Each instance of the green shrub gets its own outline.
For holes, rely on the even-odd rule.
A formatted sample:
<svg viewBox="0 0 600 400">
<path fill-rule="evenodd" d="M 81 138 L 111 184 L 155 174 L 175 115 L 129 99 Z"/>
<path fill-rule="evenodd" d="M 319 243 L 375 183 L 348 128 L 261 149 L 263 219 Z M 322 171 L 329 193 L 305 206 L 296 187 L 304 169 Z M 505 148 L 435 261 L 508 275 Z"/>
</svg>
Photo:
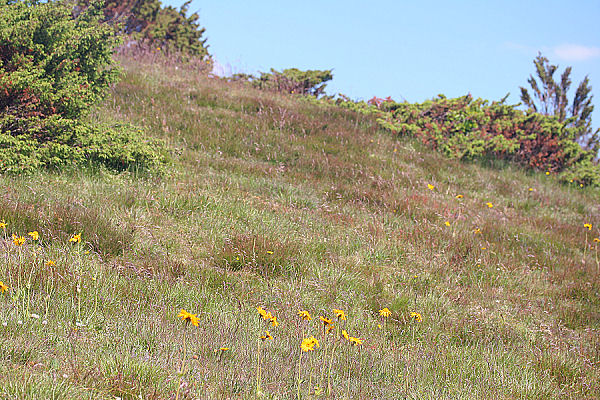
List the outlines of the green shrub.
<svg viewBox="0 0 600 400">
<path fill-rule="evenodd" d="M 561 179 L 575 182 L 585 185 L 600 185 L 600 167 L 593 162 L 593 153 L 582 149 L 576 141 L 576 128 L 568 125 L 554 116 L 547 116 L 532 112 L 524 112 L 511 105 L 506 105 L 503 101 L 490 103 L 481 99 L 474 99 L 469 95 L 451 100 L 441 95 L 437 98 L 416 104 L 406 103 L 397 103 L 389 99 L 374 98 L 367 102 L 355 103 L 343 98 L 336 101 L 339 105 L 362 113 L 374 115 L 380 127 L 398 134 L 414 136 L 420 139 L 426 144 L 452 158 L 467 159 L 501 159 L 513 161 L 532 169 L 550 171 L 560 174 Z"/>
<path fill-rule="evenodd" d="M 104 97 L 106 90 L 118 77 L 118 71 L 112 60 L 112 50 L 120 42 L 113 27 L 97 22 L 101 12 L 100 3 L 95 3 L 75 18 L 70 3 L 62 1 L 43 3 L 36 1 L 16 1 L 0 0 L 0 121 L 0 172 L 27 173 L 39 168 L 60 168 L 70 165 L 97 163 L 119 170 L 130 168 L 154 169 L 165 162 L 165 158 L 156 142 L 150 143 L 133 127 L 103 127 L 91 126 L 82 122 L 90 107 Z"/>
<path fill-rule="evenodd" d="M 280 92 L 314 96 L 318 97 L 323 94 L 326 86 L 326 82 L 330 81 L 333 77 L 331 70 L 310 70 L 304 71 L 294 68 L 286 69 L 281 72 L 271 69 L 271 73 L 266 73 L 262 72 L 259 78 L 249 74 L 237 74 L 233 76 L 233 80 L 246 81 L 250 82 L 256 87 L 267 90 L 274 90 Z"/>
</svg>

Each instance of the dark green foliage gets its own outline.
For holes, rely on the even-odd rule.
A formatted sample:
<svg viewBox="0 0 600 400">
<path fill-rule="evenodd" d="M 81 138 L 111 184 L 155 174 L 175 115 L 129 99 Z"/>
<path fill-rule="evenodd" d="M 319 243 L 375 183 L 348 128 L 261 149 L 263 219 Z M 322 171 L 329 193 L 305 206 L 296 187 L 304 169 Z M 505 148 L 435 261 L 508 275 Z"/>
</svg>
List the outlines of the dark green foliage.
<svg viewBox="0 0 600 400">
<path fill-rule="evenodd" d="M 470 95 L 450 100 L 440 95 L 439 97 L 419 104 L 397 103 L 391 100 L 373 99 L 368 103 L 362 102 L 356 103 L 340 98 L 337 103 L 344 107 L 368 114 L 374 114 L 380 126 L 395 133 L 416 136 L 429 146 L 443 153 L 449 157 L 469 160 L 476 159 L 502 159 L 516 162 L 529 168 L 560 173 L 563 180 L 574 181 L 584 185 L 600 185 L 600 167 L 593 163 L 593 153 L 582 149 L 575 141 L 578 127 L 560 121 L 558 117 L 539 114 L 531 111 L 524 112 L 511 105 L 506 105 L 503 101 L 490 103 L 481 99 L 473 100 Z"/>
<path fill-rule="evenodd" d="M 188 17 L 187 12 L 191 1 L 186 1 L 179 10 L 170 6 L 162 7 L 160 0 L 127 0 L 121 1 L 107 0 L 103 8 L 104 14 L 104 20 L 112 24 L 121 23 L 123 32 L 135 39 L 147 43 L 153 47 L 159 48 L 163 51 L 177 51 L 188 55 L 202 58 L 208 55 L 206 39 L 202 39 L 205 29 L 200 27 L 198 21 L 199 15 L 194 13 Z M 80 0 L 79 5 L 84 8 L 90 4 L 90 0 Z"/>
<path fill-rule="evenodd" d="M 74 18 L 71 5 L 63 1 L 46 3 L 27 1 L 10 2 L 5 0 L 0 2 L 0 118 L 0 172 L 27 173 L 41 167 L 57 168 L 91 162 L 96 162 L 118 170 L 130 168 L 135 164 L 140 168 L 153 168 L 164 162 L 164 157 L 153 149 L 161 147 L 146 142 L 140 132 L 131 127 L 93 127 L 80 122 L 92 105 L 102 99 L 109 85 L 117 79 L 118 71 L 112 60 L 112 51 L 119 41 L 113 28 L 97 22 L 101 11 L 97 2 Z"/>
<path fill-rule="evenodd" d="M 294 68 L 286 69 L 281 72 L 271 69 L 270 73 L 262 72 L 260 77 L 256 77 L 248 74 L 237 74 L 233 76 L 233 80 L 248 81 L 260 89 L 275 90 L 279 92 L 307 95 L 318 97 L 324 93 L 327 82 L 333 79 L 332 70 L 310 70 L 304 71 Z"/>
<path fill-rule="evenodd" d="M 570 107 L 567 95 L 571 85 L 570 75 L 572 68 L 568 66 L 562 74 L 559 83 L 553 77 L 559 66 L 550 64 L 548 59 L 539 54 L 534 61 L 538 82 L 534 76 L 530 75 L 528 82 L 531 87 L 535 101 L 531 96 L 526 88 L 520 86 L 521 94 L 521 99 L 525 105 L 534 111 L 542 114 L 555 116 L 559 122 L 564 122 L 568 127 L 575 128 L 574 139 L 585 149 L 591 150 L 595 153 L 600 149 L 600 130 L 593 131 L 591 125 L 591 117 L 594 107 L 592 103 L 591 88 L 587 75 L 578 87 Z"/>
</svg>

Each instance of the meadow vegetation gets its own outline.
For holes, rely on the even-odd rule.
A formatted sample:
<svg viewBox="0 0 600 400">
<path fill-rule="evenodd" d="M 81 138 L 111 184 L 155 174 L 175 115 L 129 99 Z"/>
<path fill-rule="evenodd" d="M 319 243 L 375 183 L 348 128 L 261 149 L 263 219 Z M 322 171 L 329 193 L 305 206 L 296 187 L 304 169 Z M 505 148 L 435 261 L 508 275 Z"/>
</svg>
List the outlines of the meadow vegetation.
<svg viewBox="0 0 600 400">
<path fill-rule="evenodd" d="M 575 134 L 556 118 L 518 111 L 512 106 L 466 98 L 440 98 L 414 105 L 376 98 L 369 105 L 322 96 L 332 71 L 273 70 L 258 77 L 217 78 L 206 73 L 211 64 L 196 15 L 186 16 L 187 3 L 178 11 L 154 1 L 94 3 L 87 9 L 72 8 L 73 2 L 0 1 L 0 157 L 0 398 L 189 399 L 425 399 L 429 398 L 558 399 L 600 398 L 600 213 L 597 163 L 574 142 Z M 122 47 L 111 62 L 119 28 L 146 44 Z"/>
<path fill-rule="evenodd" d="M 85 118 L 93 126 L 116 120 L 138 127 L 170 149 L 172 162 L 163 174 L 87 168 L 66 171 L 37 169 L 27 176 L 0 175 L 1 260 L 0 264 L 1 398 L 137 398 L 152 399 L 261 398 L 406 399 L 443 398 L 548 399 L 600 398 L 600 266 L 598 255 L 600 216 L 598 189 L 558 183 L 558 178 L 491 158 L 466 162 L 447 158 L 411 137 L 394 135 L 381 127 L 373 116 L 293 95 L 270 92 L 208 76 L 186 66 L 142 58 L 120 57 L 124 77 Z"/>
</svg>

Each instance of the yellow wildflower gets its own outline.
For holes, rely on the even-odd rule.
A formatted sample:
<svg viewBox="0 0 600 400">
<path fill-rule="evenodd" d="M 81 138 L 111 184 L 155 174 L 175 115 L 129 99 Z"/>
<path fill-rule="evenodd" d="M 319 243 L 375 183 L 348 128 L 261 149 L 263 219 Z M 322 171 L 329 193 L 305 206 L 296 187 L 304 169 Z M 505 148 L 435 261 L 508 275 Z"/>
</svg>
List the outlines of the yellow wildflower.
<svg viewBox="0 0 600 400">
<path fill-rule="evenodd" d="M 183 318 L 181 319 L 187 323 L 191 322 L 194 326 L 198 327 L 199 325 L 199 319 L 197 318 L 197 314 L 192 314 L 182 309 L 178 315 L 178 317 Z"/>
<path fill-rule="evenodd" d="M 69 242 L 74 243 L 80 243 L 81 241 L 81 233 L 77 234 L 74 234 L 69 240 Z"/>
<path fill-rule="evenodd" d="M 596 237 L 598 238 L 594 238 L 593 241 L 594 242 L 598 243 L 599 241 L 600 243 L 600 238 Z"/>
<path fill-rule="evenodd" d="M 269 318 L 271 324 L 272 324 L 273 327 L 276 327 L 280 324 L 277 321 L 277 317 L 275 316 L 271 316 L 270 320 Z"/>
<path fill-rule="evenodd" d="M 264 335 L 259 338 L 264 341 L 269 340 L 267 339 L 273 340 L 273 338 L 271 334 L 270 334 L 268 330 L 266 330 Z"/>
<path fill-rule="evenodd" d="M 456 196 L 457 199 L 462 199 L 464 196 L 461 194 L 457 195 Z"/>
<path fill-rule="evenodd" d="M 449 221 L 445 221 L 445 225 L 448 227 L 450 227 L 450 225 L 451 225 Z"/>
<path fill-rule="evenodd" d="M 422 317 L 420 313 L 415 312 L 411 312 L 410 315 L 410 316 L 414 321 L 418 322 L 422 322 Z"/>
<path fill-rule="evenodd" d="M 550 172 L 548 171 L 547 170 L 545 174 L 547 175 L 550 175 Z"/>
<path fill-rule="evenodd" d="M 531 192 L 535 190 L 534 189 L 530 187 L 530 188 L 527 189 Z"/>
<path fill-rule="evenodd" d="M 361 339 L 354 337 L 349 337 L 348 340 L 351 344 L 355 346 L 362 345 L 362 343 L 363 343 Z"/>
<path fill-rule="evenodd" d="M 57 265 L 56 264 L 53 260 L 48 260 L 45 262 L 45 266 L 49 267 L 53 267 Z"/>
<path fill-rule="evenodd" d="M 308 311 L 304 310 L 305 311 L 299 311 L 298 314 L 301 319 L 310 321 L 312 319 Z"/>
<path fill-rule="evenodd" d="M 434 185 L 428 184 L 427 185 L 427 186 L 429 190 L 433 190 L 435 188 Z"/>
<path fill-rule="evenodd" d="M 333 309 L 333 313 L 335 314 L 338 319 L 342 320 L 346 320 L 346 313 L 345 315 L 344 311 L 337 309 Z"/>
<path fill-rule="evenodd" d="M 0 228 L 5 229 L 6 229 L 7 224 L 6 223 L 4 219 L 1 221 L 0 222 Z"/>
<path fill-rule="evenodd" d="M 25 242 L 25 238 L 22 236 L 17 236 L 13 234 L 12 236 L 13 240 L 13 243 L 17 246 L 22 246 Z"/>
<path fill-rule="evenodd" d="M 342 336 L 347 340 L 349 340 L 349 336 L 346 330 L 342 330 Z"/>
<path fill-rule="evenodd" d="M 585 225 L 584 223 L 584 228 L 588 228 L 588 230 L 592 230 L 592 224 L 586 223 Z"/>
<path fill-rule="evenodd" d="M 302 339 L 301 346 L 302 351 L 306 352 L 310 351 L 314 351 L 315 345 L 318 349 L 320 347 L 319 342 L 313 335 L 309 338 Z"/>
<path fill-rule="evenodd" d="M 272 251 L 267 251 L 267 254 L 271 255 L 275 253 Z"/>
<path fill-rule="evenodd" d="M 481 232 L 480 228 L 477 228 L 474 230 L 474 234 L 481 234 Z"/>
<path fill-rule="evenodd" d="M 226 351 L 231 350 L 227 347 L 220 347 L 219 350 L 223 352 Z"/>
<path fill-rule="evenodd" d="M 32 239 L 36 241 L 39 240 L 39 233 L 36 231 L 31 231 L 33 232 L 29 232 L 28 235 L 32 237 Z"/>
<path fill-rule="evenodd" d="M 380 310 L 379 311 L 380 316 L 387 318 L 391 316 L 391 312 L 387 307 Z"/>
<path fill-rule="evenodd" d="M 0 282 L 0 292 L 4 293 L 4 292 L 8 290 L 8 286 L 6 285 L 1 281 Z"/>
<path fill-rule="evenodd" d="M 335 325 L 331 324 L 327 326 L 326 333 L 330 333 L 334 328 L 334 326 Z"/>
<path fill-rule="evenodd" d="M 264 319 L 268 319 L 267 316 L 267 312 L 261 308 L 260 307 L 256 307 L 256 312 L 257 310 L 261 317 L 263 317 Z"/>
<path fill-rule="evenodd" d="M 486 205 L 490 208 L 494 207 L 492 206 L 494 205 L 490 202 L 487 202 Z"/>
<path fill-rule="evenodd" d="M 319 316 L 319 318 L 323 323 L 323 324 L 327 326 L 328 325 L 329 325 L 333 324 L 332 320 L 322 316 Z"/>
</svg>

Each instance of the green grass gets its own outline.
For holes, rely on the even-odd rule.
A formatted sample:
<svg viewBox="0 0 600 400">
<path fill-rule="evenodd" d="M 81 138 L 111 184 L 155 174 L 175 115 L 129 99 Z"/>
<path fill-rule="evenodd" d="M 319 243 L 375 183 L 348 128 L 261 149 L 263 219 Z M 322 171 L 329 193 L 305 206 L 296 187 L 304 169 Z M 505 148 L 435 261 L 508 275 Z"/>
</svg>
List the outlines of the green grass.
<svg viewBox="0 0 600 400">
<path fill-rule="evenodd" d="M 598 191 L 559 185 L 552 176 L 533 174 L 504 163 L 459 163 L 432 152 L 415 141 L 381 132 L 370 118 L 292 96 L 259 91 L 194 73 L 184 68 L 122 58 L 126 75 L 89 119 L 105 123 L 121 120 L 142 126 L 150 135 L 167 140 L 174 160 L 167 175 L 159 177 L 91 171 L 40 172 L 30 177 L 1 177 L 0 218 L 8 224 L 1 245 L 0 280 L 10 287 L 0 298 L 1 345 L 0 398 L 115 398 L 174 399 L 181 379 L 179 398 L 256 398 L 257 345 L 266 328 L 274 335 L 261 348 L 261 397 L 275 399 L 296 399 L 301 338 L 316 335 L 322 347 L 301 356 L 301 398 L 372 398 L 407 399 L 472 398 L 525 399 L 600 398 L 600 269 L 593 237 L 599 237 Z M 332 308 L 345 310 L 349 320 L 335 324 L 364 342 L 356 348 L 323 332 L 318 315 L 333 318 Z M 40 231 L 40 243 L 12 244 L 11 234 L 25 235 L 32 230 Z M 200 327 L 185 326 L 176 316 L 182 308 L 199 315 Z M 280 325 L 274 328 L 259 318 L 255 306 L 276 314 Z M 384 323 L 377 311 L 385 306 L 394 314 Z M 302 323 L 296 312 L 307 309 L 314 320 Z M 68 239 L 81 231 L 83 243 L 73 246 Z M 180 375 L 185 340 L 187 354 L 184 375 Z M 410 321 L 410 312 L 420 312 L 423 322 Z M 309 395 L 309 379 L 322 393 Z M 582 224 L 594 224 L 590 232 Z"/>
</svg>

